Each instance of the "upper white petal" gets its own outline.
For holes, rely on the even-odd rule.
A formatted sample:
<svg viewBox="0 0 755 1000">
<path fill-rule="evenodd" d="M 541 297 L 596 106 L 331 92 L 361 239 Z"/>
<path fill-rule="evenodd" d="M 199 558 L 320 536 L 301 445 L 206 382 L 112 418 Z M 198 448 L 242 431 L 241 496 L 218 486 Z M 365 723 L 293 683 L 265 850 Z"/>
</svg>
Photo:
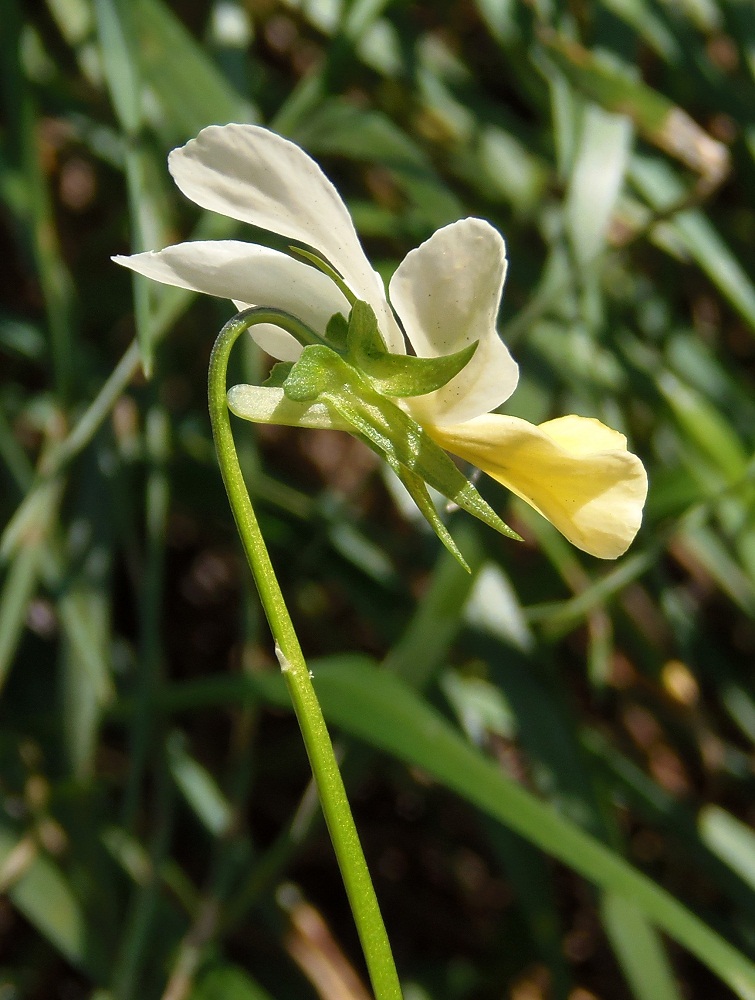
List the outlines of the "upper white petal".
<svg viewBox="0 0 755 1000">
<path fill-rule="evenodd" d="M 118 263 L 159 282 L 234 300 L 238 308 L 259 305 L 287 311 L 322 335 L 330 318 L 337 311 L 348 316 L 349 304 L 334 282 L 313 267 L 274 250 L 237 241 L 196 241 L 173 245 L 162 250 L 112 258 Z M 266 324 L 251 328 L 252 337 L 269 353 L 280 360 L 292 361 L 298 358 L 302 347 L 292 336 L 281 329 Z"/>
<path fill-rule="evenodd" d="M 389 350 L 403 354 L 403 338 L 388 305 L 382 280 L 372 268 L 363 251 L 347 208 L 337 191 L 314 160 L 297 145 L 262 127 L 242 124 L 206 127 L 192 140 L 169 155 L 169 168 L 179 189 L 199 206 L 309 245 L 328 260 L 341 274 L 356 296 L 368 302 L 375 311 Z"/>
<path fill-rule="evenodd" d="M 418 248 L 410 252 L 394 274 L 389 287 L 391 301 L 404 326 L 407 336 L 418 356 L 433 357 L 456 352 L 478 340 L 477 351 L 468 365 L 446 386 L 433 393 L 411 400 L 410 410 L 420 422 L 442 424 L 462 422 L 492 410 L 511 395 L 518 381 L 518 367 L 497 332 L 496 322 L 507 266 L 504 240 L 497 231 L 484 220 L 468 218 L 442 228 Z"/>
</svg>

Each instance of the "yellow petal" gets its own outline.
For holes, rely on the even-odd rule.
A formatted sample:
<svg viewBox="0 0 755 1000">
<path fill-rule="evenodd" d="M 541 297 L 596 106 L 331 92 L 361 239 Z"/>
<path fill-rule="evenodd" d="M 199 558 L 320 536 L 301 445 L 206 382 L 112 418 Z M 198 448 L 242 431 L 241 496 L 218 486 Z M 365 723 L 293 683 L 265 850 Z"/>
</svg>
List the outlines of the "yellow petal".
<svg viewBox="0 0 755 1000">
<path fill-rule="evenodd" d="M 647 477 L 641 461 L 627 450 L 626 437 L 593 419 L 570 415 L 537 426 L 515 417 L 490 413 L 461 424 L 426 427 L 427 432 L 445 449 L 476 466 L 526 501 L 558 528 L 574 545 L 595 556 L 612 559 L 624 553 L 638 531 L 647 491 Z"/>
</svg>

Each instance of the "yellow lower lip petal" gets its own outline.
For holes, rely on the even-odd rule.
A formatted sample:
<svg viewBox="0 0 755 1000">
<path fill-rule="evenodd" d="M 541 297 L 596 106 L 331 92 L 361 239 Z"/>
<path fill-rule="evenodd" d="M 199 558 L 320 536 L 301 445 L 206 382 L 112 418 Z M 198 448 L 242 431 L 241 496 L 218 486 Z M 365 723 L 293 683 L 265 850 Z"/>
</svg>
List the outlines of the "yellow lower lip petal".
<svg viewBox="0 0 755 1000">
<path fill-rule="evenodd" d="M 576 546 L 597 557 L 611 559 L 622 555 L 638 532 L 647 491 L 647 477 L 641 461 L 627 450 L 625 437 L 593 419 L 570 415 L 537 426 L 515 417 L 489 413 L 461 424 L 426 427 L 428 434 L 445 449 L 476 466 L 523 499 L 544 516 Z"/>
</svg>

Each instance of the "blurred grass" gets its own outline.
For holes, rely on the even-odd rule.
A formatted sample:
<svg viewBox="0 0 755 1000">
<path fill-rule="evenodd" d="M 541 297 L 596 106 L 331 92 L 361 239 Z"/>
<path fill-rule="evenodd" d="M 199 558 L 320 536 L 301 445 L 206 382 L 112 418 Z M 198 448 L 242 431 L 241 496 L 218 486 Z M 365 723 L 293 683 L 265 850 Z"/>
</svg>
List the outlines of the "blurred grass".
<svg viewBox="0 0 755 1000">
<path fill-rule="evenodd" d="M 523 546 L 496 538 L 454 513 L 452 529 L 474 571 L 468 578 L 438 550 L 390 478 L 357 443 L 333 433 L 238 430 L 245 469 L 327 712 L 342 741 L 344 771 L 407 993 L 414 1000 L 486 997 L 669 1000 L 754 996 L 755 900 L 752 869 L 755 618 L 755 290 L 751 248 L 755 239 L 755 24 L 748 0 L 603 0 L 590 4 L 272 0 L 54 0 L 34 5 L 5 0 L 1 55 L 0 502 L 0 717 L 0 983 L 3 997 L 217 998 L 357 997 L 361 961 L 297 736 L 278 687 L 268 637 L 240 557 L 214 459 L 204 397 L 208 349 L 231 307 L 131 279 L 110 263 L 109 254 L 237 233 L 236 223 L 198 214 L 171 188 L 164 156 L 210 122 L 257 121 L 278 129 L 316 155 L 347 198 L 369 254 L 384 275 L 437 227 L 468 214 L 489 218 L 506 236 L 511 264 L 500 326 L 523 371 L 508 411 L 537 422 L 567 411 L 596 416 L 626 433 L 649 469 L 651 488 L 644 528 L 629 554 L 612 566 L 575 552 L 547 523 L 488 483 L 482 489 L 527 538 Z M 259 380 L 263 362 L 250 346 L 235 359 L 239 379 Z"/>
</svg>

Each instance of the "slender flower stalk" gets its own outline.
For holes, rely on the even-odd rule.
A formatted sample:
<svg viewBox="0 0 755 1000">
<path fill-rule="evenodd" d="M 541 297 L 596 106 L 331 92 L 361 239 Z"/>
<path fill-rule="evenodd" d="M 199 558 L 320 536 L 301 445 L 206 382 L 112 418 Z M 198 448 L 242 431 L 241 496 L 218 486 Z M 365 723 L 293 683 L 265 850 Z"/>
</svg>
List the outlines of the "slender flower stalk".
<svg viewBox="0 0 755 1000">
<path fill-rule="evenodd" d="M 234 444 L 226 400 L 227 359 L 237 338 L 255 325 L 273 322 L 297 336 L 307 335 L 306 327 L 298 320 L 278 310 L 256 308 L 240 313 L 227 323 L 216 340 L 210 361 L 208 385 L 209 407 L 214 439 L 222 476 L 234 517 L 275 643 L 276 652 L 300 727 L 325 817 L 363 949 L 376 1000 L 401 1000 L 401 991 L 387 935 L 320 705 L 246 488 Z"/>
</svg>

